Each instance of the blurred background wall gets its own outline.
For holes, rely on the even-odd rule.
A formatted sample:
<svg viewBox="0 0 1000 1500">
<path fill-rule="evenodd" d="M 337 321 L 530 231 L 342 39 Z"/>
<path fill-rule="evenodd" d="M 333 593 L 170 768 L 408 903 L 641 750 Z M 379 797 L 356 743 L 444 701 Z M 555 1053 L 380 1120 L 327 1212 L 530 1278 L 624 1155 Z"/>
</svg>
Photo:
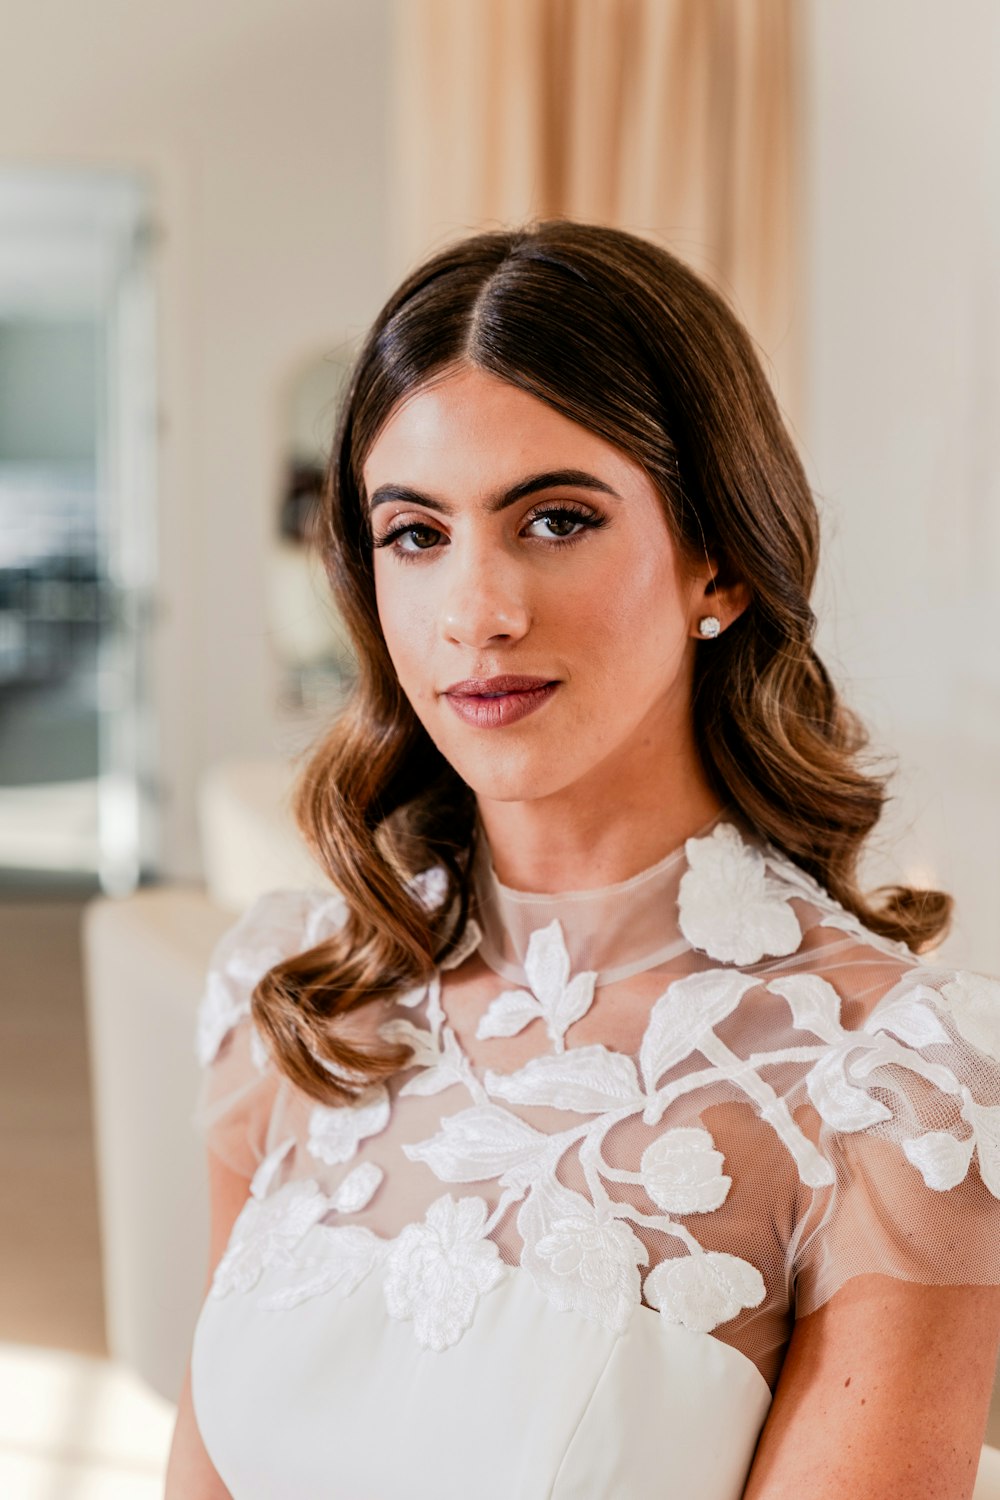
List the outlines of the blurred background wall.
<svg viewBox="0 0 1000 1500">
<path fill-rule="evenodd" d="M 0 1376 L 27 1390 L 26 1349 L 48 1348 L 138 1371 L 167 1404 L 144 1409 L 156 1447 L 167 1424 L 202 1255 L 196 1159 L 186 1125 L 195 1079 L 188 1038 L 208 945 L 259 884 L 316 876 L 297 852 L 284 801 L 290 762 L 338 705 L 351 666 L 305 539 L 317 474 L 349 355 L 392 284 L 421 254 L 466 229 L 548 211 L 604 218 L 662 239 L 729 295 L 756 338 L 817 493 L 824 529 L 819 645 L 839 683 L 901 766 L 870 877 L 939 881 L 956 893 L 959 919 L 944 951 L 967 966 L 1000 972 L 1000 277 L 1000 8 L 985 0 L 493 0 L 140 0 L 9 0 L 4 15 L 0 134 L 0 901 L 0 1205 L 7 1291 L 0 1292 Z M 73 525 L 74 551 L 56 567 L 49 537 Z M 87 652 L 51 656 L 51 640 L 68 636 Z M 23 1406 L 10 1405 L 10 1432 L 24 1432 Z"/>
<path fill-rule="evenodd" d="M 156 289 L 156 557 L 151 668 L 157 727 L 155 779 L 162 822 L 156 865 L 159 873 L 193 877 L 201 868 L 195 828 L 195 789 L 199 770 L 224 756 L 274 751 L 278 664 L 265 620 L 265 576 L 284 468 L 283 428 L 287 386 L 298 369 L 362 330 L 385 293 L 390 14 L 382 0 L 223 1 L 207 10 L 186 0 L 171 5 L 94 0 L 78 6 L 50 3 L 6 7 L 4 88 L 0 92 L 0 170 L 88 168 L 138 174 L 149 192 L 149 257 Z"/>
<path fill-rule="evenodd" d="M 156 554 L 149 686 L 155 700 L 156 873 L 196 878 L 202 869 L 194 815 L 198 774 L 224 756 L 280 753 L 291 743 L 276 709 L 282 665 L 263 603 L 287 452 L 287 401 L 294 376 L 357 338 L 399 272 L 451 230 L 531 209 L 596 212 L 665 238 L 727 290 L 759 339 L 824 506 L 827 532 L 824 626 L 830 651 L 883 738 L 946 732 L 995 748 L 1000 714 L 993 635 L 1000 528 L 991 422 L 997 409 L 997 228 L 996 7 L 986 0 L 944 5 L 770 0 L 758 5 L 457 3 L 449 0 L 218 3 L 208 15 L 186 3 L 122 6 L 102 0 L 75 7 L 51 3 L 10 9 L 7 77 L 0 101 L 0 165 L 14 170 L 87 168 L 136 172 L 149 191 L 150 261 L 156 294 Z M 532 23 L 544 10 L 568 46 L 548 53 L 577 84 L 563 119 L 534 120 L 549 136 L 561 126 L 571 146 L 539 173 L 530 131 Z M 667 15 L 657 45 L 687 93 L 676 110 L 692 134 L 679 148 L 670 140 L 671 98 L 629 36 L 609 58 L 617 16 Z M 728 46 L 730 154 L 719 154 L 717 63 L 720 37 Z M 729 161 L 731 213 L 713 222 L 704 185 Z M 648 65 L 620 98 L 592 81 L 630 61 Z M 420 147 L 448 137 L 463 146 L 465 169 Z M 490 22 L 508 42 L 506 54 L 483 57 Z M 476 83 L 487 61 L 500 80 L 492 95 Z M 913 789 L 922 806 L 948 795 L 936 786 Z M 492 100 L 504 128 L 483 133 Z M 760 214 L 763 161 L 772 213 Z M 444 86 L 419 92 L 437 69 Z M 614 134 L 616 98 L 626 123 Z"/>
</svg>

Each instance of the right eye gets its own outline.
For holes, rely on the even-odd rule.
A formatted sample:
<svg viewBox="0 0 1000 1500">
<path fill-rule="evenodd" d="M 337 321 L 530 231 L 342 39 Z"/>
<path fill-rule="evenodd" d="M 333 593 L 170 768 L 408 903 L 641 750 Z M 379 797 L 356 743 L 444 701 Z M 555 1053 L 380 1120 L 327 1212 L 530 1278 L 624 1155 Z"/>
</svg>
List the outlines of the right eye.
<svg viewBox="0 0 1000 1500">
<path fill-rule="evenodd" d="M 380 549 L 386 547 L 400 556 L 411 557 L 420 552 L 432 550 L 442 534 L 435 528 L 425 523 L 412 523 L 395 528 L 372 544 Z M 411 545 L 405 545 L 405 538 L 410 538 Z"/>
</svg>

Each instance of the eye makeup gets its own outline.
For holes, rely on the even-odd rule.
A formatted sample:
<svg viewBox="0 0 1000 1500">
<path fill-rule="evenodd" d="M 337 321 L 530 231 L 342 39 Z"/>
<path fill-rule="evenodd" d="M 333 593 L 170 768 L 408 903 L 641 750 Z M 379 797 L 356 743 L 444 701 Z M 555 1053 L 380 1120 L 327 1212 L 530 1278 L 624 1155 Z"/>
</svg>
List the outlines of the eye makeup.
<svg viewBox="0 0 1000 1500">
<path fill-rule="evenodd" d="M 564 536 L 551 531 L 544 535 L 535 535 L 527 539 L 540 541 L 548 547 L 569 545 L 581 539 L 587 531 L 599 529 L 607 524 L 607 519 L 582 505 L 563 501 L 538 506 L 525 517 L 522 523 L 522 530 L 539 522 L 570 523 L 579 528 Z M 372 548 L 387 548 L 398 557 L 409 560 L 424 552 L 438 551 L 437 544 L 422 545 L 414 539 L 418 536 L 444 536 L 439 529 L 428 522 L 403 520 L 391 525 L 385 534 L 373 538 Z M 407 536 L 416 543 L 409 547 L 402 545 Z"/>
</svg>

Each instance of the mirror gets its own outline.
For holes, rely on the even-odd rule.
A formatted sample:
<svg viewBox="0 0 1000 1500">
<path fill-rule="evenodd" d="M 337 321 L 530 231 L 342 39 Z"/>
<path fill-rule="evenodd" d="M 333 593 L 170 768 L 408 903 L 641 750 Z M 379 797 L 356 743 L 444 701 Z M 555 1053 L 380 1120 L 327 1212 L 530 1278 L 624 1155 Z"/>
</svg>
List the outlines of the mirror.
<svg viewBox="0 0 1000 1500">
<path fill-rule="evenodd" d="M 285 725 L 299 729 L 305 741 L 330 721 L 344 701 L 354 679 L 354 654 L 329 588 L 314 537 L 322 486 L 340 401 L 356 350 L 346 342 L 302 364 L 288 383 L 282 414 L 283 458 L 268 576 L 268 618 L 271 636 L 279 661 L 279 713 Z"/>
</svg>

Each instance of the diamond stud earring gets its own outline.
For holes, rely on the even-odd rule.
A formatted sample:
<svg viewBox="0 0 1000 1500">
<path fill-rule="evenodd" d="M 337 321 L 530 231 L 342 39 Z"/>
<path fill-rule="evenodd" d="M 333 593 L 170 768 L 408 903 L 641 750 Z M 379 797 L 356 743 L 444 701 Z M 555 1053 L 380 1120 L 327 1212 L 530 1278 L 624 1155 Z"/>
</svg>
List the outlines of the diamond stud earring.
<svg viewBox="0 0 1000 1500">
<path fill-rule="evenodd" d="M 699 622 L 699 631 L 702 637 L 707 638 L 714 638 L 718 636 L 721 629 L 721 623 L 718 617 L 712 615 L 701 618 Z"/>
</svg>

